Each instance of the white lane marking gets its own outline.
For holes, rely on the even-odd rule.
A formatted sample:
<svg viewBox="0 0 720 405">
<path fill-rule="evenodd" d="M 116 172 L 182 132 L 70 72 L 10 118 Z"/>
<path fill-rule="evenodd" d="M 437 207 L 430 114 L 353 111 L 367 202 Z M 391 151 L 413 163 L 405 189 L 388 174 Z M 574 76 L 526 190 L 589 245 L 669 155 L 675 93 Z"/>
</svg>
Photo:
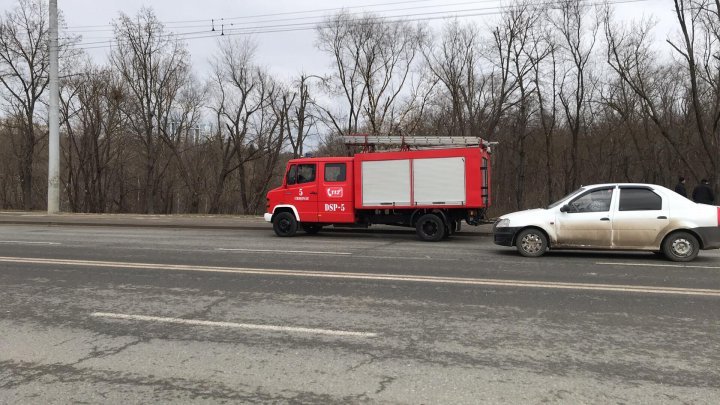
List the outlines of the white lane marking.
<svg viewBox="0 0 720 405">
<path fill-rule="evenodd" d="M 150 322 L 167 323 L 195 326 L 202 326 L 232 328 L 284 332 L 316 334 L 339 336 L 378 337 L 377 333 L 310 328 L 302 327 L 284 326 L 253 324 L 228 322 L 210 321 L 177 318 L 113 313 L 95 312 L 89 315 L 93 317 L 116 319 L 144 321 Z"/>
<path fill-rule="evenodd" d="M 140 263 L 74 260 L 10 257 L 0 257 L 0 262 L 35 264 L 138 269 L 241 274 L 342 279 L 359 280 L 392 281 L 467 285 L 476 285 L 502 287 L 521 287 L 530 288 L 619 292 L 720 297 L 720 290 L 653 286 L 608 284 L 549 282 L 455 277 L 421 276 L 390 274 L 294 270 L 243 268 L 200 266 Z"/>
<path fill-rule="evenodd" d="M 235 251 L 248 252 L 271 253 L 281 253 L 304 254 L 327 255 L 341 255 L 345 256 L 348 255 L 352 255 L 352 253 L 344 252 L 337 252 L 315 251 L 306 251 L 284 250 L 255 249 L 229 248 L 216 248 L 215 251 Z"/>
<path fill-rule="evenodd" d="M 672 264 L 663 264 L 641 263 L 634 263 L 612 262 L 597 262 L 594 264 L 601 265 L 628 266 L 641 267 L 658 267 L 681 268 L 687 268 L 710 269 L 720 269 L 720 266 L 710 266 L 694 265 Z"/>
<path fill-rule="evenodd" d="M 46 242 L 26 241 L 0 241 L 0 244 L 10 244 L 31 245 L 61 245 L 61 243 L 55 242 Z"/>
</svg>

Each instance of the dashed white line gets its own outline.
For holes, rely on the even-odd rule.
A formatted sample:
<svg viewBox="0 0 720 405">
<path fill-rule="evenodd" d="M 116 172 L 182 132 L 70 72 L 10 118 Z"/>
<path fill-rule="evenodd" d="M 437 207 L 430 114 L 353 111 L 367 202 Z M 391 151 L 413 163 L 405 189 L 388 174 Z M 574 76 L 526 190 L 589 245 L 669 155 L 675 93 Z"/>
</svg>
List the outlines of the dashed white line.
<svg viewBox="0 0 720 405">
<path fill-rule="evenodd" d="M 249 252 L 266 253 L 289 254 L 300 254 L 323 255 L 330 255 L 345 256 L 352 255 L 352 253 L 346 252 L 337 252 L 315 251 L 307 251 L 285 250 L 256 249 L 230 248 L 216 248 L 215 251 L 230 251 Z"/>
<path fill-rule="evenodd" d="M 655 294 L 720 297 L 720 290 L 716 289 L 685 288 L 673 287 L 635 285 L 553 282 L 498 279 L 406 275 L 398 274 L 385 274 L 321 271 L 221 267 L 182 265 L 96 261 L 9 257 L 0 257 L 0 262 L 5 262 L 48 265 L 61 265 L 91 267 L 178 271 L 220 273 L 255 275 L 357 280 L 390 281 L 482 286 L 572 290 L 600 291 L 605 292 L 624 292 L 646 294 Z"/>
<path fill-rule="evenodd" d="M 157 323 L 167 323 L 194 326 L 233 328 L 268 331 L 297 333 L 314 334 L 348 337 L 377 337 L 378 333 L 324 329 L 301 327 L 240 323 L 216 321 L 211 321 L 177 318 L 114 313 L 94 312 L 89 315 L 93 317 L 124 320 L 154 322 Z"/>
</svg>

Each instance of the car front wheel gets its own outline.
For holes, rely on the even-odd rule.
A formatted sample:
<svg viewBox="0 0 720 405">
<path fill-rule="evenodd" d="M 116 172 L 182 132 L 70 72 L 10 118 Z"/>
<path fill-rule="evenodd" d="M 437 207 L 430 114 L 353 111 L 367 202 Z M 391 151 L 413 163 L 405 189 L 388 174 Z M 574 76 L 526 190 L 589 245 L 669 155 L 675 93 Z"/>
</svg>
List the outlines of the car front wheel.
<svg viewBox="0 0 720 405">
<path fill-rule="evenodd" d="M 694 260 L 698 255 L 700 246 L 696 237 L 687 232 L 675 232 L 666 238 L 663 243 L 662 248 L 663 254 L 670 260 L 680 262 L 688 262 Z"/>
<path fill-rule="evenodd" d="M 543 232 L 537 229 L 531 229 L 522 230 L 518 235 L 516 241 L 516 246 L 520 255 L 527 257 L 537 257 L 541 256 L 546 252 L 548 245 L 547 238 Z"/>
</svg>

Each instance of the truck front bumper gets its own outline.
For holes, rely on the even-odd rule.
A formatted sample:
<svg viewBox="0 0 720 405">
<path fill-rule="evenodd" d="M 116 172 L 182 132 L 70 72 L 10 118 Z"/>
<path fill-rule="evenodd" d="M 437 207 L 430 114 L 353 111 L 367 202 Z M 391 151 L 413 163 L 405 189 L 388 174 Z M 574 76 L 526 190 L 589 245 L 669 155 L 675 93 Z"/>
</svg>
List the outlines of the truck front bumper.
<svg viewBox="0 0 720 405">
<path fill-rule="evenodd" d="M 271 213 L 265 213 L 264 216 L 264 220 L 267 222 L 271 222 L 273 214 Z"/>
<path fill-rule="evenodd" d="M 517 233 L 521 228 L 519 227 L 509 227 L 505 228 L 493 228 L 494 239 L 494 243 L 498 245 L 505 246 L 513 246 L 513 242 Z"/>
</svg>

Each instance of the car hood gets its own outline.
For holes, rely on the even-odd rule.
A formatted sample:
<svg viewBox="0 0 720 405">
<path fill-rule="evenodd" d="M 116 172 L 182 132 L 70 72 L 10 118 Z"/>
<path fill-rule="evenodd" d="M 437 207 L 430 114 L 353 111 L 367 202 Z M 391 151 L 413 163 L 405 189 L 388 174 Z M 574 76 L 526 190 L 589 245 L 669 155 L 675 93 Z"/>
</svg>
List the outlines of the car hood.
<svg viewBox="0 0 720 405">
<path fill-rule="evenodd" d="M 503 215 L 498 220 L 507 219 L 510 221 L 509 227 L 518 226 L 524 226 L 533 224 L 546 222 L 549 217 L 554 216 L 553 211 L 541 208 L 514 212 Z"/>
</svg>

